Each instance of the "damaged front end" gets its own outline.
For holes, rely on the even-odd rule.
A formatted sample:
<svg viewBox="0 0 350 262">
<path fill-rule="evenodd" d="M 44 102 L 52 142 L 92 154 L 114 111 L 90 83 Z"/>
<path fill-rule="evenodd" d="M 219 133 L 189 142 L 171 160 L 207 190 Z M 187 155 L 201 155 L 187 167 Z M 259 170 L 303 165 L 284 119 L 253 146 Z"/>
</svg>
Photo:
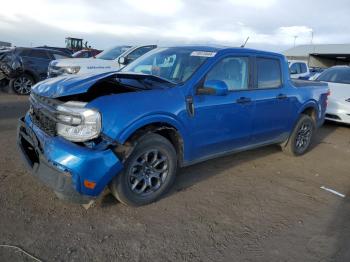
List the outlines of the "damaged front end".
<svg viewBox="0 0 350 262">
<path fill-rule="evenodd" d="M 122 171 L 125 160 L 132 150 L 134 146 L 128 142 L 118 142 L 114 134 L 126 126 L 129 118 L 123 118 L 127 106 L 120 106 L 124 103 L 131 102 L 130 96 L 135 97 L 130 93 L 150 90 L 144 78 L 149 76 L 140 74 L 134 75 L 113 72 L 93 75 L 65 76 L 44 80 L 33 87 L 30 97 L 30 109 L 24 118 L 19 120 L 18 137 L 18 144 L 24 158 L 33 174 L 55 191 L 57 195 L 61 198 L 81 203 L 87 203 L 90 199 L 98 196 L 117 174 Z M 115 117 L 117 111 L 120 117 Z M 128 96 L 130 99 L 121 99 Z M 134 107 L 132 113 L 136 112 Z"/>
<path fill-rule="evenodd" d="M 30 109 L 24 118 L 19 119 L 17 142 L 21 153 L 31 172 L 54 191 L 59 198 L 83 204 L 98 196 L 115 175 L 119 173 L 123 167 L 122 159 L 118 157 L 119 153 L 115 150 L 116 144 L 102 132 L 101 121 L 102 116 L 98 110 L 85 107 L 87 103 L 99 95 L 106 95 L 110 93 L 124 92 L 128 89 L 112 88 L 112 83 L 108 84 L 108 79 L 103 78 L 104 89 L 97 92 L 99 85 L 98 80 L 83 93 L 54 98 L 42 96 L 37 90 L 41 87 L 36 85 L 30 97 Z"/>
<path fill-rule="evenodd" d="M 24 69 L 23 68 L 23 62 L 20 56 L 16 55 L 11 49 L 9 50 L 1 51 L 0 54 L 0 80 L 5 79 L 10 79 L 15 78 L 19 76 L 23 73 Z"/>
</svg>

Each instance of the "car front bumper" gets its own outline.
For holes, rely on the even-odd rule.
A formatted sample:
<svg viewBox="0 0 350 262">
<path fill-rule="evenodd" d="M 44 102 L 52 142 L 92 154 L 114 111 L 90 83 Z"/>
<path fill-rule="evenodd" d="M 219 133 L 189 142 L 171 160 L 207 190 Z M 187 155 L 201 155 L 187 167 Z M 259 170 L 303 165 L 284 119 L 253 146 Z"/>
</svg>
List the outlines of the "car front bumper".
<svg viewBox="0 0 350 262">
<path fill-rule="evenodd" d="M 108 149 L 102 150 L 95 150 L 80 146 L 57 136 L 50 136 L 45 133 L 34 124 L 32 122 L 28 114 L 19 120 L 17 135 L 17 143 L 21 154 L 31 173 L 54 191 L 59 198 L 82 204 L 87 203 L 98 196 L 104 189 L 115 175 L 116 175 L 122 170 L 123 166 L 121 162 L 112 150 Z"/>
</svg>

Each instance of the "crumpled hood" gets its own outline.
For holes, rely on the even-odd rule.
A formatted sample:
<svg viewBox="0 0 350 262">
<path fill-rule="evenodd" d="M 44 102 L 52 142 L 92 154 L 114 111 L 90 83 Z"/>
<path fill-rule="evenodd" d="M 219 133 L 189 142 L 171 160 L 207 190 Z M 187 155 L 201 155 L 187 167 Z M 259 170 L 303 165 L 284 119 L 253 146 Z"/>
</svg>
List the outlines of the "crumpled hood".
<svg viewBox="0 0 350 262">
<path fill-rule="evenodd" d="M 117 72 L 109 72 L 107 73 L 94 74 L 82 75 L 66 75 L 54 78 L 47 79 L 38 83 L 32 88 L 32 92 L 41 96 L 53 98 L 78 94 L 87 92 L 90 87 L 100 80 L 113 75 Z"/>
</svg>

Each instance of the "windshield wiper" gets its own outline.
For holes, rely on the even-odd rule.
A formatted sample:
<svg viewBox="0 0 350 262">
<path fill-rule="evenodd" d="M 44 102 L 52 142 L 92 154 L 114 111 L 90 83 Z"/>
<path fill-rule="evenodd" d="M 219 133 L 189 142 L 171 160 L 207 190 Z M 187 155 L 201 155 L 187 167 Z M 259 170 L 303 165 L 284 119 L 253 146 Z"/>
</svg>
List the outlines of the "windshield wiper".
<svg viewBox="0 0 350 262">
<path fill-rule="evenodd" d="M 132 72 L 117 72 L 116 75 L 117 81 L 122 82 L 122 79 L 128 79 L 136 81 L 140 83 L 146 89 L 151 89 L 155 87 L 154 83 L 169 85 L 177 85 L 177 82 L 172 81 L 165 78 L 150 74 L 143 74 Z"/>
<path fill-rule="evenodd" d="M 161 80 L 158 82 L 166 82 L 174 85 L 178 84 L 177 82 L 170 80 L 169 79 L 154 75 L 150 74 L 146 76 L 149 76 L 149 78 L 147 79 L 152 80 Z"/>
<path fill-rule="evenodd" d="M 145 89 L 150 90 L 148 89 L 152 89 L 153 85 L 153 84 L 147 81 L 144 81 L 147 79 L 135 79 L 135 80 L 143 85 Z"/>
<path fill-rule="evenodd" d="M 115 77 L 115 81 L 116 81 L 121 84 L 127 86 L 134 88 L 139 89 L 149 90 L 152 89 L 152 84 L 150 83 L 144 82 L 145 79 L 132 79 L 140 83 L 142 86 L 137 85 L 137 87 L 135 84 L 125 83 L 122 78 L 117 77 L 116 79 Z"/>
</svg>

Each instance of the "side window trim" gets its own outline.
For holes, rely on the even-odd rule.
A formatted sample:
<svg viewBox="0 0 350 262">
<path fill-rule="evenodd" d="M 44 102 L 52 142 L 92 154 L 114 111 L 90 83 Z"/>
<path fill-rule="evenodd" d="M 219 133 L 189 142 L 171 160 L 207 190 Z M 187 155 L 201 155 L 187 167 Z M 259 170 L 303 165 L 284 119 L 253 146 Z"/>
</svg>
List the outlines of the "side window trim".
<svg viewBox="0 0 350 262">
<path fill-rule="evenodd" d="M 254 63 L 253 56 L 252 56 L 248 54 L 226 54 L 228 55 L 221 56 L 215 63 L 211 65 L 209 69 L 198 83 L 196 89 L 205 83 L 206 77 L 215 66 L 225 59 L 232 57 L 239 58 L 247 58 L 248 60 L 248 68 L 247 66 L 248 72 L 248 79 L 247 88 L 243 89 L 240 90 L 240 89 L 229 90 L 230 94 L 232 92 L 237 92 L 253 90 L 253 75 L 254 77 L 253 73 L 252 75 L 254 66 L 253 61 Z"/>
<path fill-rule="evenodd" d="M 264 90 L 275 89 L 279 89 L 283 88 L 284 84 L 284 76 L 282 72 L 282 68 L 281 61 L 278 57 L 268 56 L 254 56 L 254 90 Z M 259 58 L 264 59 L 276 60 L 278 62 L 279 68 L 280 81 L 281 81 L 280 85 L 277 87 L 262 88 L 258 88 L 258 70 L 257 61 Z"/>
</svg>

